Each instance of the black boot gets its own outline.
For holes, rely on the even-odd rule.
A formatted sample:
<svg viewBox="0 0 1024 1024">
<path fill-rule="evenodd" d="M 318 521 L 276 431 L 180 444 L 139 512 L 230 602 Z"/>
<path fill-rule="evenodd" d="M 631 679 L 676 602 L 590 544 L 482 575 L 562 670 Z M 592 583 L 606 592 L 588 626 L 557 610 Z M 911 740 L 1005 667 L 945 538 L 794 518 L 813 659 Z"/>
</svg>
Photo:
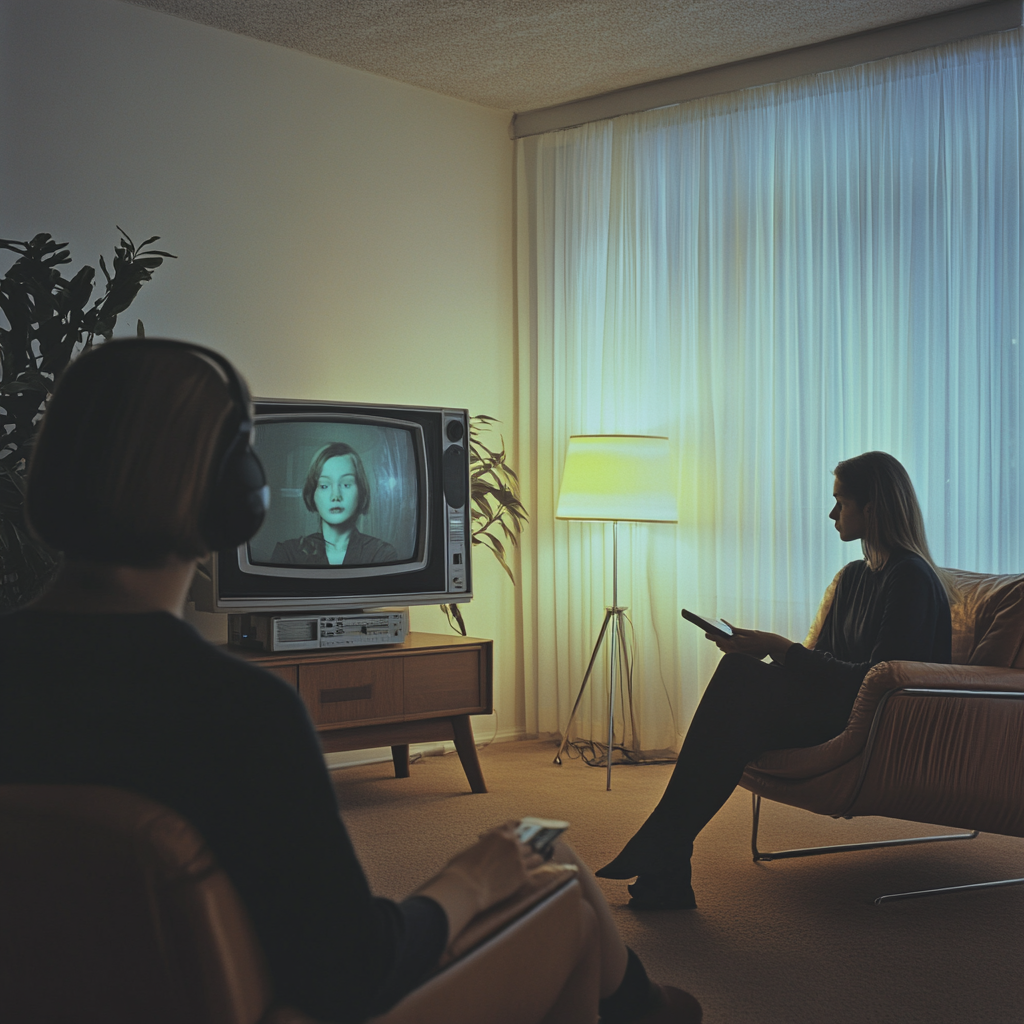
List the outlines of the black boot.
<svg viewBox="0 0 1024 1024">
<path fill-rule="evenodd" d="M 610 863 L 598 869 L 594 873 L 596 877 L 618 880 L 623 880 L 635 877 L 640 873 L 640 868 L 634 863 L 625 849 Z"/>
<path fill-rule="evenodd" d="M 625 879 L 637 877 L 637 882 L 628 887 L 632 898 L 629 905 L 635 909 L 690 909 L 696 907 L 691 881 L 692 842 L 673 840 L 657 833 L 649 820 L 614 860 L 594 873 L 598 877 L 613 879 Z"/>
<path fill-rule="evenodd" d="M 697 905 L 690 881 L 690 871 L 666 875 L 654 875 L 647 873 L 639 875 L 635 883 L 627 887 L 631 897 L 628 906 L 636 910 L 662 910 L 695 909 Z"/>
</svg>

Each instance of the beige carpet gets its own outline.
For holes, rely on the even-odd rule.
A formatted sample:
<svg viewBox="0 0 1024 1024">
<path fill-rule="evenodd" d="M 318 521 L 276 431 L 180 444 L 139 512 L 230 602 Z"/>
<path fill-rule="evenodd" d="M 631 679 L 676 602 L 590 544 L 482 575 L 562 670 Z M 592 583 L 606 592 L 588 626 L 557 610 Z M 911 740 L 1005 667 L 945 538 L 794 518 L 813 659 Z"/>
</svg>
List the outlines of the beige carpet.
<svg viewBox="0 0 1024 1024">
<path fill-rule="evenodd" d="M 653 978 L 691 990 L 704 1003 L 706 1024 L 1023 1024 L 1024 1013 L 1024 885 L 874 906 L 877 894 L 1024 876 L 1024 840 L 984 835 L 976 840 L 753 864 L 749 853 L 750 795 L 739 790 L 699 838 L 694 857 L 694 884 L 699 910 L 637 913 L 626 909 L 625 883 L 601 882 L 626 941 L 639 953 Z M 456 755 L 429 757 L 412 766 L 411 779 L 393 779 L 390 764 L 369 765 L 333 773 L 343 814 L 375 892 L 401 898 L 489 825 L 527 814 L 565 818 L 573 824 L 567 836 L 586 861 L 596 867 L 610 860 L 656 802 L 670 773 L 670 766 L 615 767 L 612 792 L 605 792 L 605 772 L 574 762 L 553 766 L 554 745 L 542 740 L 488 746 L 479 756 L 490 793 L 471 795 Z M 779 849 L 953 831 L 876 818 L 837 821 L 768 802 L 762 810 L 761 849 Z"/>
</svg>

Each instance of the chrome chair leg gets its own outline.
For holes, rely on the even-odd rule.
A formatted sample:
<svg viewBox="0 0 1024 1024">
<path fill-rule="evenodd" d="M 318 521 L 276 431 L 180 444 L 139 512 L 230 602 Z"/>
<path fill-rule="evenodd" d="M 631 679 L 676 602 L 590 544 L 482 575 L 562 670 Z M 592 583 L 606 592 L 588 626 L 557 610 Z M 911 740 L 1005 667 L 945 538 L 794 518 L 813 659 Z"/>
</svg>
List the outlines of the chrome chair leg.
<svg viewBox="0 0 1024 1024">
<path fill-rule="evenodd" d="M 752 824 L 751 847 L 754 862 L 778 860 L 799 857 L 899 846 L 915 845 L 924 843 L 975 839 L 980 835 L 979 831 L 884 841 L 796 849 L 774 852 L 761 852 L 757 846 L 761 799 L 760 795 L 752 793 Z M 1017 878 L 883 895 L 874 900 L 875 905 L 896 901 L 950 893 L 1024 884 L 1024 878 Z"/>
<path fill-rule="evenodd" d="M 980 832 L 948 834 L 883 841 L 795 849 L 776 852 L 763 852 L 758 850 L 757 843 L 761 797 L 757 794 L 752 794 L 753 808 L 753 824 L 751 842 L 752 853 L 754 862 L 778 860 L 790 858 L 899 846 L 914 845 L 924 843 L 978 838 Z"/>
<path fill-rule="evenodd" d="M 873 900 L 876 906 L 888 902 L 910 899 L 956 892 L 976 890 L 1024 884 L 1024 878 L 1018 878 L 955 886 L 938 888 L 902 893 L 882 895 Z"/>
</svg>

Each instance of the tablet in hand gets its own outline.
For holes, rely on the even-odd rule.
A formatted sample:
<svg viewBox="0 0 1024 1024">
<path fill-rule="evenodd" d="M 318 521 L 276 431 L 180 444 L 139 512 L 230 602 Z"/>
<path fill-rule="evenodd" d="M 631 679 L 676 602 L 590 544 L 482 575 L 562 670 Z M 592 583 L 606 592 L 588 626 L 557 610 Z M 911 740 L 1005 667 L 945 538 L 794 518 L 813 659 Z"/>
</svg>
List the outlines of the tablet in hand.
<svg viewBox="0 0 1024 1024">
<path fill-rule="evenodd" d="M 723 638 L 730 638 L 733 634 L 733 630 L 728 624 L 719 619 L 708 619 L 698 615 L 684 608 L 681 612 L 682 617 L 702 628 L 706 633 Z"/>
</svg>

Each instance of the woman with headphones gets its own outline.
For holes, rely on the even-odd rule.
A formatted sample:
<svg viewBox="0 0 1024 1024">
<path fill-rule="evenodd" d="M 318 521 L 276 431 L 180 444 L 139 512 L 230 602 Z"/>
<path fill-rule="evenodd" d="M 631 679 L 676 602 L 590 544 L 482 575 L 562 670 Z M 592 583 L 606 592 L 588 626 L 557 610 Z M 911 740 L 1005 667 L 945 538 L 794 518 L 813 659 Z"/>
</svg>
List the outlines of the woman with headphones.
<svg viewBox="0 0 1024 1024">
<path fill-rule="evenodd" d="M 0 617 L 0 783 L 102 784 L 134 790 L 177 811 L 198 829 L 233 882 L 252 920 L 268 961 L 278 1000 L 327 1021 L 358 1022 L 383 1012 L 419 983 L 436 964 L 447 943 L 472 917 L 518 890 L 540 857 L 517 839 L 511 823 L 491 830 L 401 904 L 372 896 L 345 829 L 315 732 L 299 695 L 279 678 L 206 643 L 181 617 L 197 560 L 211 550 L 230 548 L 250 538 L 262 523 L 268 496 L 262 468 L 250 446 L 252 419 L 246 387 L 226 358 L 195 345 L 150 339 L 109 342 L 81 356 L 64 374 L 51 400 L 31 459 L 26 510 L 35 533 L 65 555 L 59 575 L 47 593 L 28 608 Z M 601 1021 L 697 1022 L 700 1005 L 684 991 L 652 985 L 637 957 L 622 944 L 593 877 L 583 868 L 580 883 L 597 919 L 601 960 Z M 560 844 L 558 859 L 575 858 Z"/>
</svg>

